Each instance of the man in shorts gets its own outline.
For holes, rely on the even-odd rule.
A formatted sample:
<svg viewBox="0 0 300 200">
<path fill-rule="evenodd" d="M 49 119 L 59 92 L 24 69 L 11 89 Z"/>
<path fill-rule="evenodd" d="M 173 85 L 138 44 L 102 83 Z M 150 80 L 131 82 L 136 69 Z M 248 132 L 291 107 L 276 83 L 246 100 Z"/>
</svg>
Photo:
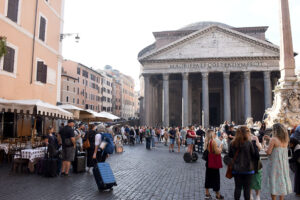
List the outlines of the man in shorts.
<svg viewBox="0 0 300 200">
<path fill-rule="evenodd" d="M 174 147 L 176 135 L 176 132 L 174 127 L 173 126 L 169 132 L 170 145 L 169 146 L 169 152 L 171 152 L 171 149 L 173 153 L 174 151 Z"/>
<path fill-rule="evenodd" d="M 75 153 L 76 145 L 74 130 L 73 128 L 75 124 L 75 121 L 71 119 L 67 121 L 69 122 L 68 123 L 67 126 L 64 127 L 60 130 L 59 135 L 59 140 L 61 141 L 62 145 L 62 161 L 63 159 L 62 167 L 61 176 L 68 176 L 70 168 L 71 162 L 73 162 L 75 157 Z"/>
</svg>

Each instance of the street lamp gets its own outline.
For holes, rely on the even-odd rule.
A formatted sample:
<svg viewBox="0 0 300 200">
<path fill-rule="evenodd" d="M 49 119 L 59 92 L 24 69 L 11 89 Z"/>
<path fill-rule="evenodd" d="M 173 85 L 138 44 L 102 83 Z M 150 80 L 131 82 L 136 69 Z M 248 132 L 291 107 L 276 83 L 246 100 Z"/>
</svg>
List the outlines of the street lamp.
<svg viewBox="0 0 300 200">
<path fill-rule="evenodd" d="M 80 39 L 79 34 L 80 33 L 63 33 L 61 34 L 60 35 L 60 41 L 61 41 L 65 38 L 71 36 L 76 35 L 75 38 L 76 43 L 78 43 Z"/>
</svg>

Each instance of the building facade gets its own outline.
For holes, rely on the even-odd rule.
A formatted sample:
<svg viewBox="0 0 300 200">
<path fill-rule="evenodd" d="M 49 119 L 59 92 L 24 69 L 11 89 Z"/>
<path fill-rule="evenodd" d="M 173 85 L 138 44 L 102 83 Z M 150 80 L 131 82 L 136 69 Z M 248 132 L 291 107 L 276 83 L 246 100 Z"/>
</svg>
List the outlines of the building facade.
<svg viewBox="0 0 300 200">
<path fill-rule="evenodd" d="M 121 88 L 122 88 L 121 84 L 118 79 L 113 78 L 113 87 L 112 104 L 112 110 L 113 108 L 112 112 L 113 114 L 120 117 L 121 115 L 122 98 L 122 92 Z"/>
<path fill-rule="evenodd" d="M 134 102 L 134 86 L 135 86 L 133 78 L 129 76 L 122 74 L 121 74 L 120 78 L 122 86 L 122 106 L 121 117 L 125 119 L 127 119 L 135 117 Z"/>
<path fill-rule="evenodd" d="M 228 25 L 215 22 L 199 22 L 174 31 L 154 32 L 155 42 L 141 51 L 138 56 L 140 62 L 143 88 L 140 100 L 142 116 L 142 123 L 148 125 L 162 125 L 166 126 L 175 125 L 186 126 L 190 124 L 202 124 L 206 127 L 213 126 L 218 126 L 224 121 L 234 121 L 239 124 L 244 124 L 247 118 L 252 117 L 255 121 L 263 119 L 265 109 L 271 107 L 273 96 L 272 91 L 279 78 L 279 47 L 271 43 L 265 39 L 265 33 L 268 27 L 248 27 L 236 28 Z"/>
<path fill-rule="evenodd" d="M 75 62 L 70 60 L 64 60 L 63 65 L 63 77 L 70 76 L 68 77 L 73 77 L 77 80 L 75 88 L 76 94 L 75 103 L 74 105 L 83 109 L 89 109 L 98 112 L 102 111 L 101 108 L 102 104 L 101 100 L 102 94 L 101 95 L 102 82 L 103 76 L 99 73 L 91 68 L 88 67 L 80 63 Z M 66 99 L 61 98 L 61 102 L 66 102 Z M 66 98 L 68 94 L 64 94 L 63 96 Z M 73 99 L 69 103 L 73 104 Z M 70 93 L 67 90 L 66 93 Z"/>
<path fill-rule="evenodd" d="M 96 70 L 102 75 L 101 82 L 101 86 L 102 84 L 101 91 L 101 110 L 104 111 L 108 112 L 112 112 L 112 107 L 113 87 L 113 77 L 109 74 L 104 71 L 100 70 Z"/>
<path fill-rule="evenodd" d="M 0 98 L 9 99 L 39 99 L 54 105 L 59 101 L 60 95 L 60 91 L 61 65 L 62 61 L 60 35 L 62 33 L 64 6 L 64 0 L 50 1 L 26 0 L 4 0 L 0 2 L 0 36 L 7 37 L 7 53 L 0 61 Z"/>
<path fill-rule="evenodd" d="M 78 78 L 76 78 L 66 74 L 65 72 L 62 72 L 61 79 L 61 103 L 64 104 L 70 104 L 75 106 L 80 107 L 80 105 L 77 93 L 78 83 Z"/>
</svg>

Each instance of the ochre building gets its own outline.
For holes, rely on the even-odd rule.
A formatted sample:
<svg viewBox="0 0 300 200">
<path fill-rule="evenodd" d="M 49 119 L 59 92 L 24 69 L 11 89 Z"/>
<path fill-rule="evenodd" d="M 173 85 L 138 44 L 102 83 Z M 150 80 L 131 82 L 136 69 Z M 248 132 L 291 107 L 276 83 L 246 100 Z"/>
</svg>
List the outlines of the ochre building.
<svg viewBox="0 0 300 200">
<path fill-rule="evenodd" d="M 214 22 L 199 22 L 174 31 L 154 32 L 155 42 L 142 50 L 138 55 L 138 59 L 141 64 L 141 96 L 140 100 L 141 124 L 155 126 L 161 125 L 166 126 L 187 126 L 191 124 L 202 124 L 206 127 L 219 125 L 224 121 L 234 121 L 239 124 L 244 124 L 246 119 L 251 117 L 255 120 L 263 120 L 265 109 L 271 107 L 273 96 L 272 92 L 279 77 L 279 47 L 266 40 L 265 33 L 269 27 L 246 27 L 236 28 L 225 24 Z"/>
</svg>

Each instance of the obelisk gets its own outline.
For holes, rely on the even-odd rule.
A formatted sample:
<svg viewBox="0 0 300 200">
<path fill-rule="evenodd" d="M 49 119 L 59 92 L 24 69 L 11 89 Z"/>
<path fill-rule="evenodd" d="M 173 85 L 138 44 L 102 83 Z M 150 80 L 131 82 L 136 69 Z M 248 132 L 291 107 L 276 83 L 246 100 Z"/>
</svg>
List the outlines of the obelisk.
<svg viewBox="0 0 300 200">
<path fill-rule="evenodd" d="M 279 11 L 280 15 L 280 71 L 281 77 L 278 84 L 275 88 L 275 96 L 272 108 L 266 109 L 266 115 L 267 117 L 265 121 L 270 128 L 274 123 L 281 123 L 288 127 L 293 127 L 300 124 L 300 100 L 299 96 L 300 90 L 300 85 L 295 74 L 295 63 L 293 47 L 292 37 L 289 8 L 289 0 L 279 0 L 280 7 Z"/>
</svg>

